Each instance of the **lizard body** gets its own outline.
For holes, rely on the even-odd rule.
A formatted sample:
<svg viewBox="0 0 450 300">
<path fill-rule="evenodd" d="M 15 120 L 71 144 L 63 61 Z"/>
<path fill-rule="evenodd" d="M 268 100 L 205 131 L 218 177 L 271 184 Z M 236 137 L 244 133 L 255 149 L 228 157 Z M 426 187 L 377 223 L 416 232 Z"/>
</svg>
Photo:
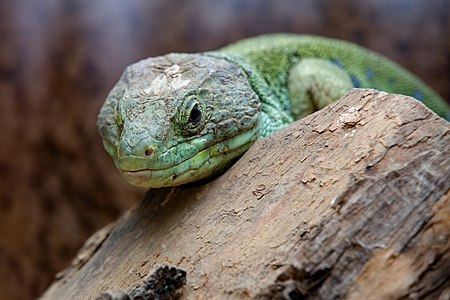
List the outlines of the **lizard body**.
<svg viewBox="0 0 450 300">
<path fill-rule="evenodd" d="M 105 148 L 122 174 L 131 184 L 144 187 L 175 186 L 209 177 L 220 172 L 246 151 L 259 138 L 265 136 L 314 111 L 319 109 L 336 100 L 351 88 L 358 87 L 376 88 L 388 92 L 409 95 L 421 101 L 440 116 L 446 118 L 450 117 L 450 106 L 420 80 L 392 61 L 359 46 L 346 42 L 326 38 L 288 34 L 276 34 L 247 39 L 215 51 L 195 54 L 172 54 L 143 60 L 128 67 L 110 93 L 101 110 L 97 121 Z"/>
</svg>

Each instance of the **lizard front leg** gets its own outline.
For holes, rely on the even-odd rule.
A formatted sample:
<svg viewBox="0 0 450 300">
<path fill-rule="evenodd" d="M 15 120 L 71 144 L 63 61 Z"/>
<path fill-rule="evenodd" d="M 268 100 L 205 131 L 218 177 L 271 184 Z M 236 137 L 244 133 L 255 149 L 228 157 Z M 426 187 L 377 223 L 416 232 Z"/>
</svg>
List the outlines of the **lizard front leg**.
<svg viewBox="0 0 450 300">
<path fill-rule="evenodd" d="M 322 108 L 338 99 L 346 92 L 353 88 L 352 80 L 349 75 L 335 64 L 327 60 L 314 58 L 305 58 L 291 68 L 289 75 L 288 81 L 289 97 L 291 105 L 291 111 L 295 119 L 299 119 L 309 114 Z"/>
</svg>

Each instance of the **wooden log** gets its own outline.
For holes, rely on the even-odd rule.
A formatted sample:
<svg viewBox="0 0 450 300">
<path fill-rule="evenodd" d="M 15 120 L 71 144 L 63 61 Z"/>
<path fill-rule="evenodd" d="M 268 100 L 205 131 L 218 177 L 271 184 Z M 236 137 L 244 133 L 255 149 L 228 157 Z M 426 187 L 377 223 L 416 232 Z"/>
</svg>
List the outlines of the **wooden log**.
<svg viewBox="0 0 450 300">
<path fill-rule="evenodd" d="M 182 290 L 182 299 L 248 298 L 276 299 L 449 299 L 450 289 L 450 125 L 412 98 L 371 90 L 360 89 L 351 91 L 339 101 L 258 142 L 223 175 L 210 182 L 181 187 L 149 190 L 143 202 L 125 215 L 112 227 L 91 240 L 87 251 L 82 249 L 76 261 L 47 290 L 41 299 L 95 299 L 101 292 L 119 288 L 125 290 L 141 284 L 144 276 L 163 264 L 179 267 L 186 271 L 186 284 Z"/>
</svg>

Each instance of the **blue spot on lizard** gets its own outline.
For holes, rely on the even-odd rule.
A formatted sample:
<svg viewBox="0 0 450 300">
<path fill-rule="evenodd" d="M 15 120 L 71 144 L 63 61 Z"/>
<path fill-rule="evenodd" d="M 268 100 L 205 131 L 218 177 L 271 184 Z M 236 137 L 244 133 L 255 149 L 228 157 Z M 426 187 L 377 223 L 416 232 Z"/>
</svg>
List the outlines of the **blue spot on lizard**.
<svg viewBox="0 0 450 300">
<path fill-rule="evenodd" d="M 411 95 L 413 97 L 421 102 L 423 102 L 424 98 L 424 97 L 423 93 L 419 90 L 417 89 L 413 91 Z"/>
<path fill-rule="evenodd" d="M 353 74 L 349 74 L 351 80 L 354 88 L 358 88 L 361 87 L 361 84 L 358 78 Z"/>
<path fill-rule="evenodd" d="M 373 68 L 367 67 L 365 71 L 366 73 L 366 75 L 369 80 L 373 79 L 374 75 L 374 70 L 372 69 Z"/>
<path fill-rule="evenodd" d="M 329 61 L 335 65 L 341 68 L 345 67 L 344 66 L 341 60 L 335 58 L 331 58 Z"/>
</svg>

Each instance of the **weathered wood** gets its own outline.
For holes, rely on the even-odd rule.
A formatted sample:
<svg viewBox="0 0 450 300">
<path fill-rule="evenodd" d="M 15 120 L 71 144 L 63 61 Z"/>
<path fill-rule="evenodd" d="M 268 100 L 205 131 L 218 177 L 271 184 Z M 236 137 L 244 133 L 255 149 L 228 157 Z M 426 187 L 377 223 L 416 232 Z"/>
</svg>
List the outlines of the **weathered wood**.
<svg viewBox="0 0 450 300">
<path fill-rule="evenodd" d="M 80 260 L 69 269 L 47 290 L 41 299 L 93 299 L 103 291 L 119 288 L 126 289 L 142 282 L 142 277 L 157 266 L 167 263 L 187 270 L 187 283 L 183 291 L 184 298 L 248 298 L 271 299 L 275 298 L 354 299 L 404 299 L 449 297 L 450 290 L 450 124 L 439 118 L 417 101 L 407 97 L 370 90 L 353 90 L 338 102 L 258 142 L 224 175 L 206 184 L 186 187 L 150 190 L 142 203 L 119 220 L 106 239 L 101 239 L 90 259 Z"/>
</svg>

